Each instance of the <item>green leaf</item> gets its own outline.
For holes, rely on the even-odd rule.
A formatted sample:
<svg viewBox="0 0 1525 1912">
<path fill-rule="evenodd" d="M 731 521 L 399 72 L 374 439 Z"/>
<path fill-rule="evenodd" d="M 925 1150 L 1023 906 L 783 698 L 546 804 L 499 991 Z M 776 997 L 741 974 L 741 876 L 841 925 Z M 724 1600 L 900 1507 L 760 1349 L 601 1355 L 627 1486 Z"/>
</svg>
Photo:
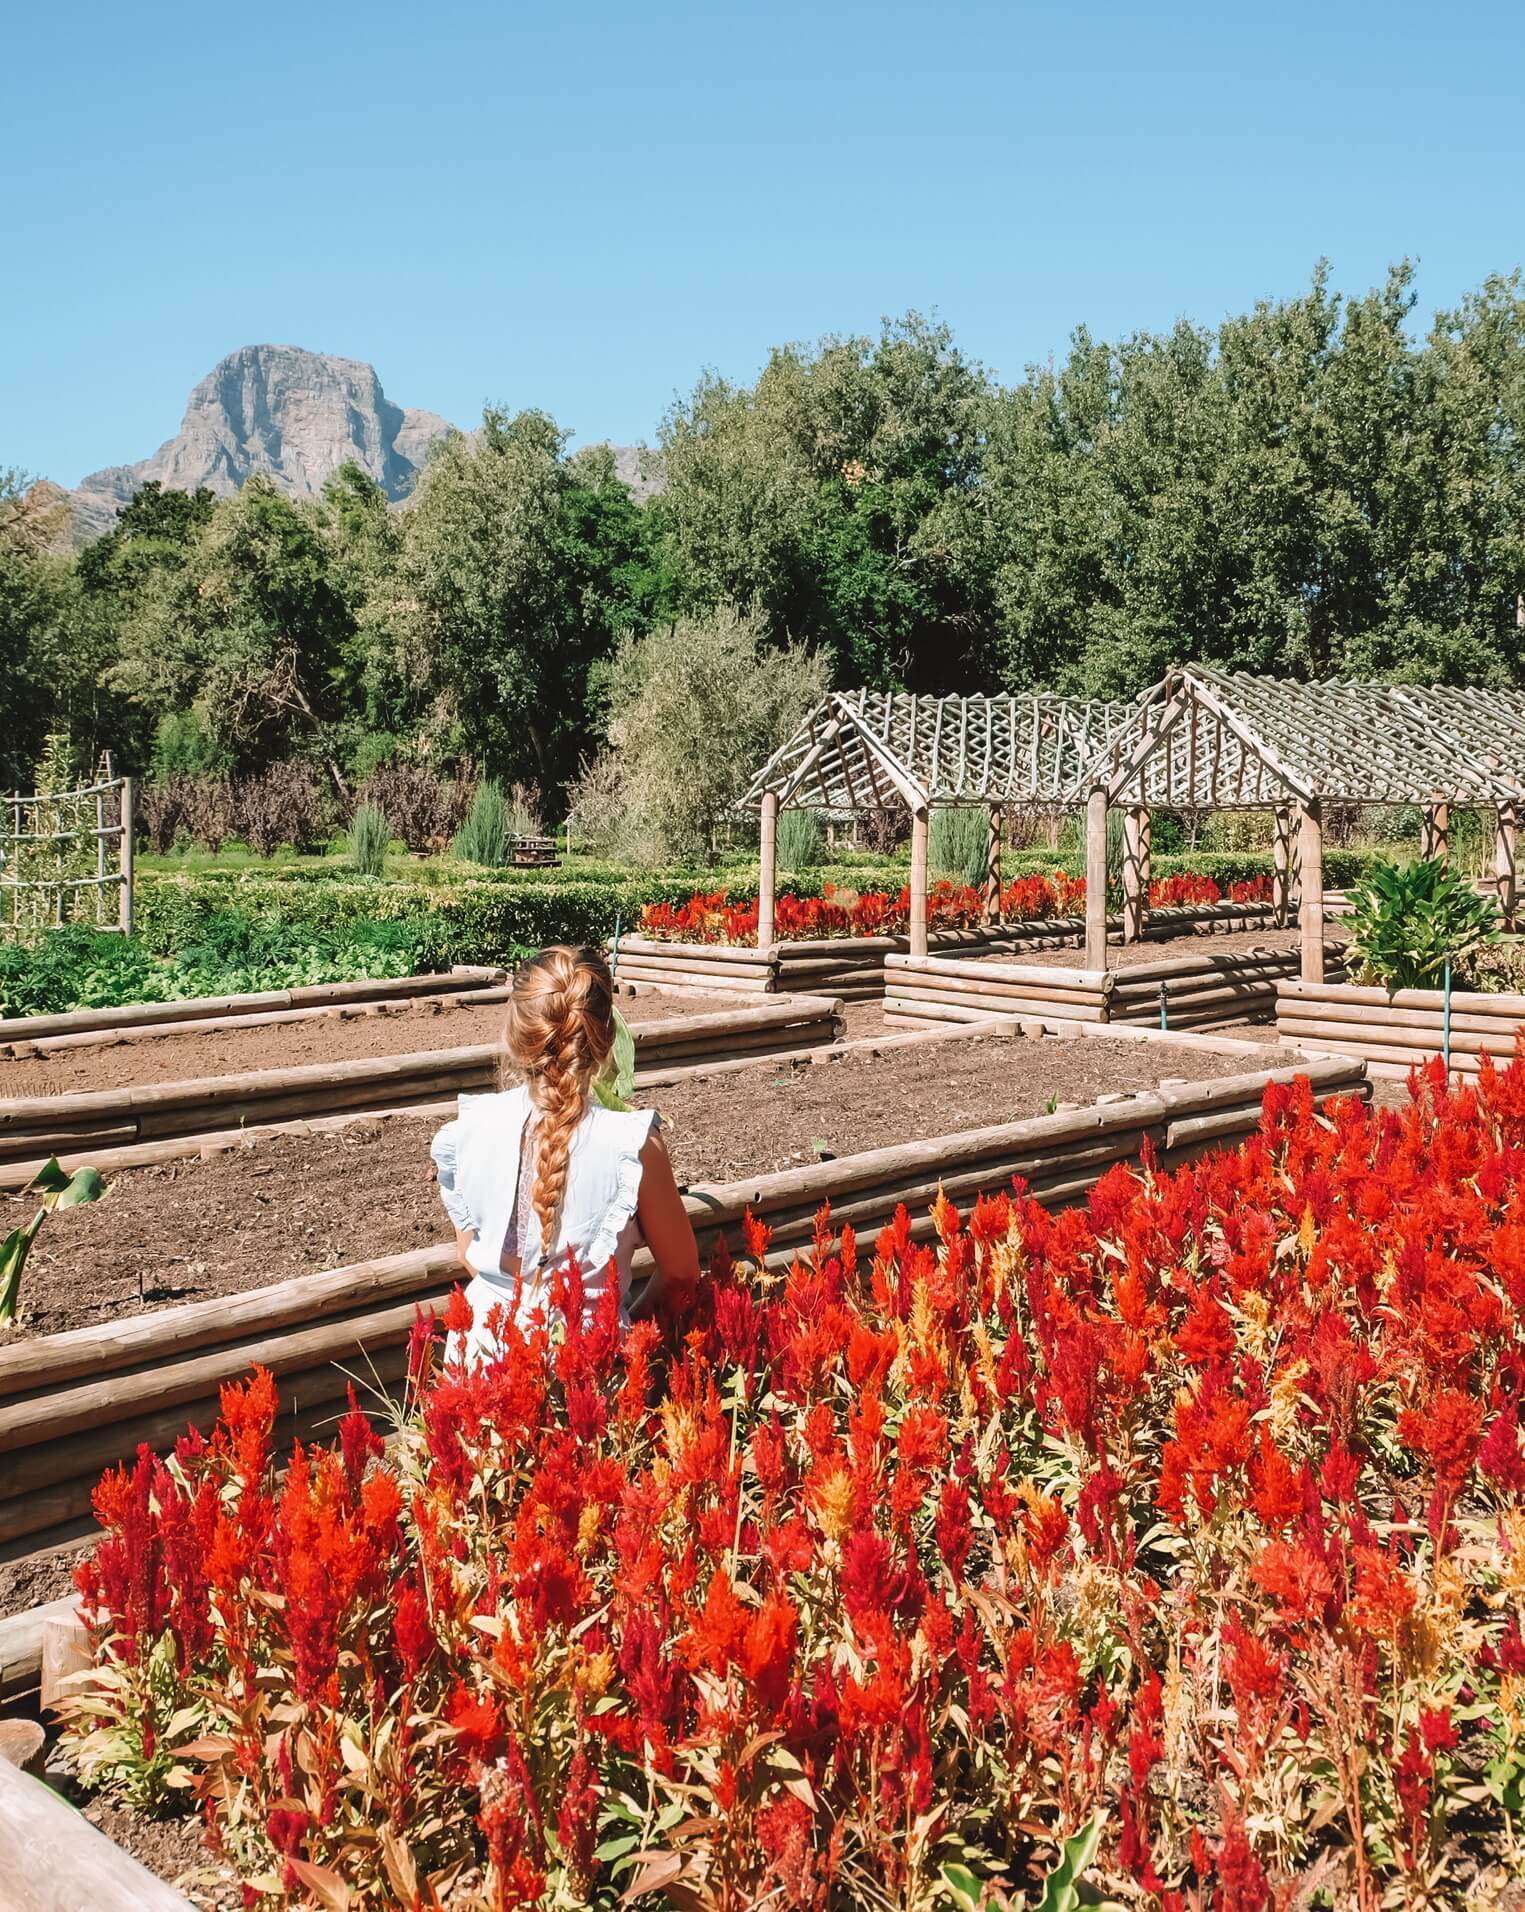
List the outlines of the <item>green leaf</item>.
<svg viewBox="0 0 1525 1912">
<path fill-rule="evenodd" d="M 70 1177 L 65 1174 L 55 1156 L 50 1158 L 42 1167 L 27 1186 L 28 1193 L 34 1191 L 44 1196 L 50 1195 L 59 1196 L 69 1185 Z"/>
<path fill-rule="evenodd" d="M 625 1111 L 631 1107 L 629 1099 L 634 1087 L 635 1061 L 635 1046 L 633 1034 L 619 1011 L 614 1009 L 615 1036 L 609 1059 L 602 1074 L 593 1086 L 593 1093 L 603 1107 L 617 1111 Z"/>
<path fill-rule="evenodd" d="M 104 1196 L 107 1191 L 107 1185 L 98 1171 L 94 1167 L 85 1166 L 76 1171 L 59 1193 L 53 1206 L 59 1210 L 92 1202 Z"/>
<path fill-rule="evenodd" d="M 1099 1845 L 1104 1816 L 1098 1813 L 1064 1843 L 1059 1861 L 1047 1876 L 1037 1912 L 1077 1912 L 1082 1902 L 1077 1888 L 1080 1877 L 1093 1861 Z"/>
<path fill-rule="evenodd" d="M 941 1881 L 944 1892 L 962 1912 L 978 1912 L 983 1902 L 983 1886 L 977 1876 L 965 1866 L 945 1863 L 941 1870 Z"/>
</svg>

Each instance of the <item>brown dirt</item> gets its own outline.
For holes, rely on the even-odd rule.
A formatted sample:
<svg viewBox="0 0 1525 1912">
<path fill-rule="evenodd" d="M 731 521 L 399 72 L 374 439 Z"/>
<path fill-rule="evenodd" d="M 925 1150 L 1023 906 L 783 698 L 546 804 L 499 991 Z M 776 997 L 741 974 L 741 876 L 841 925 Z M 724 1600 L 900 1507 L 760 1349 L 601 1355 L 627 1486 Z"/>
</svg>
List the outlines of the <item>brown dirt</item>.
<svg viewBox="0 0 1525 1912">
<path fill-rule="evenodd" d="M 50 1216 L 26 1269 L 21 1332 L 53 1332 L 182 1302 L 233 1293 L 316 1270 L 431 1245 L 447 1235 L 427 1148 L 437 1121 L 399 1115 L 369 1118 L 332 1133 L 287 1133 L 201 1157 L 117 1172 L 105 1200 Z M 1085 1039 L 1067 1042 L 988 1036 L 693 1078 L 636 1098 L 662 1111 L 680 1181 L 724 1181 L 798 1164 L 824 1153 L 840 1155 L 1043 1112 L 1051 1098 L 1084 1103 L 1104 1092 L 1146 1087 L 1167 1074 L 1195 1078 L 1243 1072 L 1247 1061 L 1185 1048 Z M 31 1213 L 25 1197 L 0 1195 L 0 1234 Z"/>
<path fill-rule="evenodd" d="M 134 1041 L 118 1041 L 58 1050 L 37 1059 L 0 1059 L 0 1098 L 60 1094 L 141 1084 L 188 1080 L 233 1073 L 469 1046 L 498 1041 L 504 1026 L 503 1004 L 469 1006 L 437 1001 L 428 1004 L 366 1005 L 293 1022 L 198 1034 L 162 1034 Z M 726 1009 L 731 1003 L 708 993 L 622 998 L 620 1007 L 632 1024 L 659 1022 Z"/>
</svg>

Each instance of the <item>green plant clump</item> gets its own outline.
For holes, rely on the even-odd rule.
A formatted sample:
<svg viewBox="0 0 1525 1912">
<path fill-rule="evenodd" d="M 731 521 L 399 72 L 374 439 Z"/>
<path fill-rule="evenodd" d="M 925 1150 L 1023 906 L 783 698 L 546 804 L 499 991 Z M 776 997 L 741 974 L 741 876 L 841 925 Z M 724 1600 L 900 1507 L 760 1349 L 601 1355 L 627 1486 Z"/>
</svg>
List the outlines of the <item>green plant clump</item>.
<svg viewBox="0 0 1525 1912">
<path fill-rule="evenodd" d="M 460 861 L 490 868 L 501 867 L 509 863 L 512 845 L 511 814 L 501 785 L 497 780 L 489 779 L 478 785 L 465 821 L 453 843 L 453 854 Z"/>
<path fill-rule="evenodd" d="M 378 877 L 383 874 L 390 841 L 389 823 L 384 811 L 374 803 L 363 803 L 356 809 L 351 826 L 349 847 L 351 863 L 355 871 L 364 876 Z"/>
<path fill-rule="evenodd" d="M 806 809 L 790 809 L 782 811 L 778 820 L 776 846 L 778 867 L 789 870 L 802 870 L 816 867 L 823 861 L 825 844 L 819 817 L 815 811 Z"/>
<path fill-rule="evenodd" d="M 986 870 L 988 835 L 988 815 L 985 809 L 977 806 L 953 806 L 936 808 L 930 818 L 928 851 L 930 870 L 933 877 L 973 886 L 983 883 Z"/>
<path fill-rule="evenodd" d="M 1464 972 L 1482 950 L 1499 940 L 1495 906 L 1439 860 L 1419 860 L 1403 865 L 1377 865 L 1351 893 L 1349 920 L 1350 943 L 1349 966 L 1356 981 L 1377 984 L 1393 992 L 1407 988 L 1433 988 L 1441 983 L 1448 960 L 1454 972 Z"/>
</svg>

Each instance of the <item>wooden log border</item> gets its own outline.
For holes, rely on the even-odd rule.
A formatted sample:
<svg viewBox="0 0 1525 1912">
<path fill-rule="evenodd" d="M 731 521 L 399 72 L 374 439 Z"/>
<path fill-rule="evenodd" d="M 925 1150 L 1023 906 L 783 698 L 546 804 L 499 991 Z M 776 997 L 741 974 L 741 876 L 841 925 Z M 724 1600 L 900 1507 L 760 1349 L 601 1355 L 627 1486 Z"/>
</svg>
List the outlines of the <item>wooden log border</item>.
<svg viewBox="0 0 1525 1912">
<path fill-rule="evenodd" d="M 199 1029 L 238 1026 L 250 1018 L 263 1022 L 293 1012 L 306 1013 L 387 1002 L 468 996 L 505 985 L 508 972 L 496 967 L 458 966 L 447 973 L 293 987 L 281 990 L 159 1003 L 138 1003 L 52 1015 L 0 1019 L 0 1046 L 28 1045 L 41 1040 L 93 1036 L 111 1040 L 181 1032 L 187 1023 Z"/>
<path fill-rule="evenodd" d="M 1275 1009 L 1279 982 L 1297 976 L 1301 954 L 1295 949 L 1213 953 L 1182 950 L 1152 962 L 1105 970 L 1031 964 L 958 961 L 939 954 L 922 959 L 894 956 L 886 958 L 886 1013 L 903 1018 L 944 1019 L 999 1015 L 1113 1024 L 1159 1025 L 1161 985 L 1165 989 L 1168 1030 L 1209 1028 Z"/>
<path fill-rule="evenodd" d="M 186 1422 L 206 1429 L 215 1417 L 217 1389 L 259 1361 L 279 1379 L 283 1433 L 322 1428 L 340 1413 L 347 1376 L 395 1388 L 416 1310 L 437 1308 L 460 1276 L 452 1246 L 440 1245 L 217 1298 L 0 1346 L 0 1559 L 26 1557 L 88 1531 L 90 1494 L 103 1468 L 132 1456 L 140 1442 L 163 1447 Z M 1254 1129 L 1266 1085 L 1307 1074 L 1319 1095 L 1365 1090 L 1366 1069 L 1359 1060 L 1332 1057 L 1197 1082 L 1170 1084 L 1078 1109 L 853 1155 L 729 1183 L 692 1187 L 684 1197 L 705 1255 L 721 1236 L 735 1236 L 748 1209 L 774 1228 L 773 1257 L 786 1261 L 811 1239 L 816 1211 L 829 1200 L 836 1220 L 872 1235 L 906 1204 L 922 1236 L 932 1227 L 926 1210 L 940 1188 L 958 1203 L 1024 1178 L 1037 1198 L 1055 1206 L 1084 1196 L 1110 1165 L 1135 1156 L 1147 1136 L 1167 1161 Z"/>
<path fill-rule="evenodd" d="M 1278 1036 L 1308 1051 L 1362 1058 L 1374 1074 L 1392 1078 L 1405 1077 L 1410 1069 L 1442 1054 L 1444 998 L 1439 990 L 1401 990 L 1391 994 L 1380 988 L 1329 981 L 1320 984 L 1290 979 L 1277 987 L 1276 1012 Z M 1517 1031 L 1525 1024 L 1525 994 L 1455 991 L 1451 999 L 1450 1066 L 1455 1073 L 1477 1074 L 1485 1054 L 1501 1065 L 1513 1058 Z"/>
<path fill-rule="evenodd" d="M 52 1154 L 67 1165 L 107 1155 L 108 1165 L 126 1166 L 138 1147 L 348 1112 L 381 1112 L 497 1088 L 503 1055 L 497 1043 L 464 1047 L 107 1090 L 0 1100 L 0 1188 L 20 1188 Z M 788 1053 L 834 1043 L 842 1033 L 841 1001 L 823 996 L 789 996 L 741 1007 L 645 1024 L 634 1021 L 638 1080 L 662 1070 L 740 1055 Z"/>
<path fill-rule="evenodd" d="M 775 942 L 765 949 L 632 936 L 620 940 L 615 977 L 622 983 L 761 994 L 806 990 L 828 993 L 849 1000 L 883 1000 L 894 980 L 889 970 L 890 959 L 911 954 L 907 934 Z M 1086 931 L 1082 916 L 930 932 L 928 954 L 957 955 L 960 951 L 997 953 L 1081 946 Z M 1145 941 L 1267 927 L 1275 921 L 1272 905 L 1220 903 L 1158 909 L 1148 914 Z M 1108 934 L 1122 936 L 1123 917 L 1108 917 Z"/>
</svg>

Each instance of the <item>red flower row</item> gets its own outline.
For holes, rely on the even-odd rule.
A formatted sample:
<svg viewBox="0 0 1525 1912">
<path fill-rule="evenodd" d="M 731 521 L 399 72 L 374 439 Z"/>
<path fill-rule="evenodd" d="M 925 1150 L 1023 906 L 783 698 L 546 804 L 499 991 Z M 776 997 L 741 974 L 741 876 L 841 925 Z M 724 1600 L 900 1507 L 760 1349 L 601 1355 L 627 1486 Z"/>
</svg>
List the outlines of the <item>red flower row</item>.
<svg viewBox="0 0 1525 1912">
<path fill-rule="evenodd" d="M 819 898 L 778 897 L 775 912 L 775 932 L 778 940 L 813 940 L 831 937 L 904 934 L 910 922 L 910 890 L 847 892 L 828 884 Z M 725 889 L 695 894 L 682 904 L 655 903 L 644 906 L 640 926 L 643 934 L 680 941 L 739 945 L 756 944 L 759 900 L 754 896 L 733 899 Z M 1015 879 L 1000 891 L 1000 916 L 1006 922 L 1072 919 L 1084 912 L 1086 881 L 1057 871 Z M 958 929 L 976 927 L 983 921 L 984 893 L 978 888 L 943 881 L 929 888 L 928 921 L 933 928 Z M 1155 908 L 1210 904 L 1225 900 L 1218 883 L 1204 876 L 1176 874 L 1151 882 L 1148 902 Z M 1228 900 L 1247 905 L 1271 900 L 1271 877 L 1260 876 L 1230 885 Z"/>
</svg>

